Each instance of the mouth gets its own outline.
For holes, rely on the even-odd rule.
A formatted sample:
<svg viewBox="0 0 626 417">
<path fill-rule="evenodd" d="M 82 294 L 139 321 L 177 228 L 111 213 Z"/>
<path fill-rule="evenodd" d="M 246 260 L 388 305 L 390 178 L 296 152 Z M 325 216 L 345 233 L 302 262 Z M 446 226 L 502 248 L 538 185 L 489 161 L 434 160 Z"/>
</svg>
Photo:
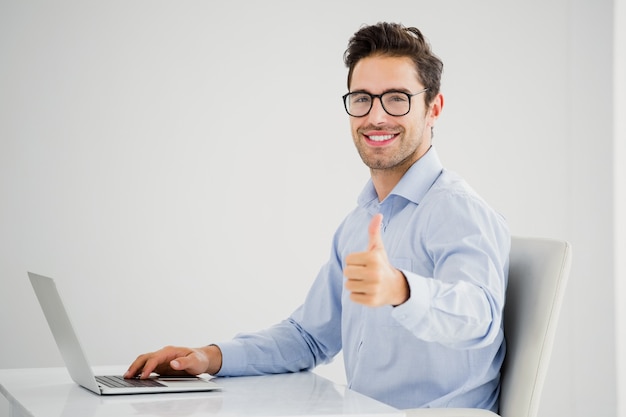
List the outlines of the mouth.
<svg viewBox="0 0 626 417">
<path fill-rule="evenodd" d="M 367 144 L 371 146 L 384 146 L 392 142 L 398 137 L 398 133 L 390 133 L 374 132 L 376 133 L 364 134 L 363 135 Z"/>
</svg>

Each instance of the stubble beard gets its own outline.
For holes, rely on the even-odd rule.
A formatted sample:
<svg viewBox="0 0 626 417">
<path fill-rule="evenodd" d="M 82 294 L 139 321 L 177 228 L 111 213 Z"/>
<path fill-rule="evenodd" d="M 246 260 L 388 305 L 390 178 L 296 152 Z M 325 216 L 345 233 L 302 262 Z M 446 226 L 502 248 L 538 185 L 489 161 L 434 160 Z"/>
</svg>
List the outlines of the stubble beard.
<svg viewBox="0 0 626 417">
<path fill-rule="evenodd" d="M 420 145 L 421 141 L 412 146 L 411 143 L 405 140 L 405 132 L 402 131 L 396 140 L 400 146 L 398 150 L 390 154 L 390 149 L 384 148 L 372 148 L 365 145 L 361 134 L 357 131 L 357 150 L 364 164 L 372 170 L 398 170 L 396 169 L 406 170 L 406 164 L 410 165 L 413 161 Z"/>
</svg>

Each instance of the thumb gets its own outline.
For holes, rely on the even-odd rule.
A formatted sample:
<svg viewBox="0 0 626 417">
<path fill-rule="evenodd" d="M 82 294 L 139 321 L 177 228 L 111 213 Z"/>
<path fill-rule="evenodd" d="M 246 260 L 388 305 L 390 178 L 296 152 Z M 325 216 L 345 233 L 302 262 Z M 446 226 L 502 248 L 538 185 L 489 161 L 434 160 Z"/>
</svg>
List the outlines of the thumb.
<svg viewBox="0 0 626 417">
<path fill-rule="evenodd" d="M 172 360 L 170 363 L 171 368 L 175 370 L 184 370 L 184 366 L 181 362 L 181 358 L 179 358 Z"/>
<path fill-rule="evenodd" d="M 193 362 L 191 358 L 188 356 L 182 356 L 175 359 L 170 362 L 170 367 L 175 370 L 180 371 L 185 371 L 193 366 Z"/>
<path fill-rule="evenodd" d="M 380 212 L 372 217 L 370 222 L 368 231 L 369 237 L 368 250 L 384 249 L 381 232 L 381 228 L 382 224 L 383 216 Z"/>
</svg>

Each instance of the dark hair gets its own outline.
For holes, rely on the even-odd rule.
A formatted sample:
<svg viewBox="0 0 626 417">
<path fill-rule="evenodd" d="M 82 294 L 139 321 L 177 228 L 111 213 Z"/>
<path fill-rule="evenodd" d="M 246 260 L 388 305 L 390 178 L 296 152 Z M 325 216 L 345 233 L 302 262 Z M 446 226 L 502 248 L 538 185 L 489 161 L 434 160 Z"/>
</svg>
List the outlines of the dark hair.
<svg viewBox="0 0 626 417">
<path fill-rule="evenodd" d="M 430 45 L 419 30 L 414 27 L 405 27 L 401 24 L 381 22 L 375 25 L 365 26 L 358 30 L 349 41 L 348 46 L 344 54 L 344 62 L 349 69 L 347 83 L 349 89 L 355 65 L 363 58 L 374 56 L 408 57 L 412 59 L 416 67 L 419 81 L 428 89 L 425 93 L 425 101 L 428 105 L 439 92 L 443 63 L 437 56 L 433 54 Z"/>
</svg>

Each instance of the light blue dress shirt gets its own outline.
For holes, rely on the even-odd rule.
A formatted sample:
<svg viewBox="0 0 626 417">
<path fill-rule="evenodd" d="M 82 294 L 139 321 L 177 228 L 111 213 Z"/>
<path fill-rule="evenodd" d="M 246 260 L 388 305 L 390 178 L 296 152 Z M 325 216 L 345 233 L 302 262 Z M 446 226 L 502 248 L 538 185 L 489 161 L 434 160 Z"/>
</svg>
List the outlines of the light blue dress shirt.
<svg viewBox="0 0 626 417">
<path fill-rule="evenodd" d="M 431 149 L 411 167 L 385 200 L 380 202 L 370 179 L 359 197 L 358 205 L 345 219 L 335 233 L 329 261 L 321 269 L 304 302 L 287 320 L 260 332 L 237 335 L 233 340 L 218 344 L 223 354 L 223 364 L 218 376 L 250 375 L 301 371 L 328 362 L 342 349 L 348 385 L 352 389 L 398 408 L 437 407 L 468 407 L 498 410 L 500 368 L 505 354 L 502 316 L 507 281 L 510 235 L 505 220 L 485 203 L 459 176 L 443 168 L 435 149 Z M 372 216 L 383 212 L 382 237 L 390 262 L 406 276 L 410 287 L 410 299 L 400 306 L 367 307 L 350 301 L 349 294 L 344 288 L 343 269 L 346 255 L 365 250 L 368 245 L 368 226 Z"/>
</svg>

